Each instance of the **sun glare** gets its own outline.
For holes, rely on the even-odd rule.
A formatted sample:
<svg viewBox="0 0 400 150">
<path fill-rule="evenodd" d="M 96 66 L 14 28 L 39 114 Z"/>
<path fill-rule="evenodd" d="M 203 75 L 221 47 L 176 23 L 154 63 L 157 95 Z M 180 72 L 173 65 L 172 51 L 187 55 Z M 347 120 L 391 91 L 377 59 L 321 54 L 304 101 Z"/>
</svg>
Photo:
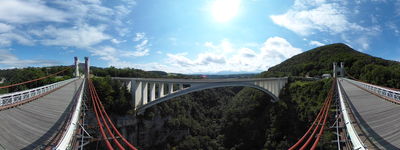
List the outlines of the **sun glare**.
<svg viewBox="0 0 400 150">
<path fill-rule="evenodd" d="M 215 20 L 219 22 L 225 22 L 229 21 L 235 17 L 238 13 L 238 12 L 240 5 L 240 0 L 215 0 L 212 4 L 211 8 L 212 14 Z"/>
</svg>

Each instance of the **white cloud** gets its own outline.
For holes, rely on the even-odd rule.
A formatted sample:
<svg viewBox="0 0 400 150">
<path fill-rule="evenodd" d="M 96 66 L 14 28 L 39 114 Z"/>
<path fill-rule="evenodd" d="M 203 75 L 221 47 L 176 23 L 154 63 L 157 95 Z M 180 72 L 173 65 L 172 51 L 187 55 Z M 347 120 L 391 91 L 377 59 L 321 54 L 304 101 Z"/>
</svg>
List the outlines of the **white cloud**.
<svg viewBox="0 0 400 150">
<path fill-rule="evenodd" d="M 264 45 L 261 49 L 261 51 L 265 53 L 264 55 L 267 57 L 269 57 L 272 55 L 280 55 L 282 59 L 281 61 L 283 61 L 283 60 L 291 57 L 302 52 L 300 48 L 296 48 L 291 45 L 286 39 L 279 37 L 270 37 L 272 38 L 268 38 Z"/>
<path fill-rule="evenodd" d="M 135 57 L 140 57 L 149 55 L 150 49 L 150 45 L 145 33 L 137 33 L 136 36 L 135 41 L 139 43 L 134 46 L 134 51 L 126 50 L 120 50 L 110 46 L 102 46 L 95 48 L 93 48 L 90 46 L 87 47 L 93 56 L 97 56 L 102 60 L 106 61 L 109 66 L 117 66 L 119 67 L 124 66 L 131 63 L 127 61 L 123 61 L 122 58 L 124 57 L 128 58 Z M 126 41 L 120 41 L 114 38 L 110 40 L 115 44 L 118 44 Z"/>
<path fill-rule="evenodd" d="M 62 8 L 64 14 L 68 16 L 69 20 L 70 21 L 78 24 L 87 23 L 87 20 L 92 19 L 100 21 L 108 22 L 112 22 L 113 19 L 112 16 L 115 15 L 115 10 L 103 6 L 100 1 L 85 1 L 87 2 L 80 0 L 70 0 L 68 1 L 49 1 L 48 3 L 59 7 Z"/>
<path fill-rule="evenodd" d="M 325 45 L 325 44 L 322 43 L 318 41 L 310 41 L 309 44 L 311 46 L 316 46 L 317 47 Z"/>
<path fill-rule="evenodd" d="M 121 0 L 125 3 L 127 3 L 125 4 L 131 7 L 136 5 L 136 3 L 137 5 L 136 0 Z"/>
<path fill-rule="evenodd" d="M 361 16 L 353 11 L 360 9 L 360 3 L 372 1 L 370 0 L 356 1 L 330 0 L 295 0 L 293 5 L 286 13 L 275 15 L 271 15 L 270 19 L 276 24 L 286 28 L 304 37 L 316 34 L 322 34 L 329 33 L 332 39 L 340 38 L 346 43 L 356 46 L 355 49 L 365 50 L 370 47 L 368 42 L 381 33 L 381 25 L 379 24 L 379 17 L 371 15 L 364 19 L 358 19 L 366 16 Z M 366 20 L 372 25 L 362 26 L 359 24 L 366 24 Z M 321 45 L 318 43 L 310 43 L 308 44 L 316 46 Z M 394 27 L 389 25 L 390 28 L 396 31 Z M 355 18 L 360 20 L 351 20 Z"/>
<path fill-rule="evenodd" d="M 11 46 L 15 43 L 26 45 L 30 45 L 39 44 L 47 46 L 59 46 L 60 50 L 67 52 L 69 47 L 74 47 L 78 50 L 88 50 L 93 56 L 97 56 L 102 60 L 108 61 L 107 63 L 112 63 L 121 62 L 121 57 L 136 57 L 149 55 L 151 45 L 144 33 L 138 33 L 138 44 L 132 46 L 135 50 L 119 50 L 111 46 L 106 46 L 108 39 L 114 46 L 127 41 L 120 38 L 129 34 L 130 30 L 129 28 L 132 22 L 127 16 L 131 13 L 136 2 L 135 0 L 122 0 L 109 5 L 103 4 L 101 0 L 79 0 L 57 1 L 25 0 L 6 0 L 0 2 L 0 47 L 6 47 Z M 14 55 L 6 55 L 12 57 L 8 57 L 7 62 L 12 62 L 11 60 L 20 60 Z M 108 33 L 118 33 L 115 36 Z M 6 56 L 4 51 L 2 55 Z"/>
<path fill-rule="evenodd" d="M 26 67 L 30 65 L 39 65 L 44 66 L 57 65 L 61 64 L 59 62 L 51 60 L 36 60 L 20 59 L 9 51 L 9 50 L 0 49 L 0 67 L 3 68 L 22 67 Z"/>
<path fill-rule="evenodd" d="M 1 46 L 11 46 L 13 41 L 15 41 L 21 44 L 32 45 L 38 41 L 43 45 L 66 46 L 73 46 L 81 48 L 95 45 L 101 43 L 101 41 L 112 38 L 110 36 L 104 33 L 105 29 L 105 25 L 95 26 L 89 24 L 94 21 L 104 22 L 109 24 L 113 22 L 117 15 L 121 20 L 124 16 L 116 13 L 121 10 L 116 8 L 114 9 L 103 6 L 100 0 L 80 0 L 58 1 L 23 0 L 7 0 L 5 1 L 0 1 L 0 32 Z M 37 36 L 35 42 L 29 37 Z M 130 7 L 131 5 L 127 3 L 126 8 Z"/>
<path fill-rule="evenodd" d="M 0 33 L 8 32 L 12 30 L 13 28 L 14 30 L 14 27 L 10 25 L 2 23 L 0 23 Z"/>
<path fill-rule="evenodd" d="M 98 57 L 102 60 L 109 61 L 116 61 L 120 58 L 117 57 L 118 52 L 115 48 L 107 46 L 103 47 L 95 48 L 90 49 L 90 51 L 92 54 L 92 56 L 100 56 Z"/>
<path fill-rule="evenodd" d="M 177 54 L 167 54 L 168 58 L 168 63 L 171 63 L 171 65 L 177 65 L 181 66 L 188 67 L 195 65 L 195 62 L 194 62 L 190 59 L 186 57 L 187 53 L 179 53 Z"/>
<path fill-rule="evenodd" d="M 141 56 L 145 56 L 149 55 L 150 50 L 149 49 L 145 49 L 140 51 L 138 50 L 132 53 L 132 56 L 136 56 L 137 57 Z"/>
<path fill-rule="evenodd" d="M 111 24 L 107 30 L 114 29 L 124 35 L 129 33 L 129 28 L 127 31 L 124 27 L 113 25 L 117 22 L 123 22 L 122 20 L 130 13 L 135 2 L 129 1 L 117 3 L 118 6 L 110 8 L 102 4 L 101 0 L 80 0 L 58 1 L 23 0 L 22 0 L 8 0 L 4 1 L 0 1 L 0 33 L 7 33 L 0 36 L 2 40 L 0 43 L 3 46 L 11 46 L 13 41 L 20 43 L 35 43 L 35 41 L 26 42 L 32 36 L 36 36 L 35 39 L 44 45 L 61 46 L 72 46 L 82 48 L 99 44 L 104 40 L 113 38 L 109 35 L 104 33 L 106 29 L 104 24 Z M 116 43 L 122 42 L 115 40 L 110 41 Z M 97 25 L 91 25 L 95 21 Z M 53 33 L 48 32 L 53 31 Z"/>
<path fill-rule="evenodd" d="M 12 45 L 13 40 L 14 41 L 20 44 L 27 45 L 34 45 L 35 42 L 32 39 L 29 35 L 29 34 L 16 30 L 15 31 L 15 27 L 11 25 L 3 23 L 0 22 L 0 46 L 5 47 L 3 46 L 8 46 Z"/>
<path fill-rule="evenodd" d="M 149 49 L 145 49 L 143 50 L 142 50 L 138 51 L 140 50 L 130 51 L 121 51 L 120 55 L 126 57 L 132 57 L 130 56 L 137 57 L 145 56 L 149 55 Z"/>
<path fill-rule="evenodd" d="M 141 43 L 136 45 L 135 48 L 138 50 L 142 50 L 146 49 L 146 47 L 148 44 L 148 40 L 144 40 L 142 41 L 141 42 Z"/>
<path fill-rule="evenodd" d="M 400 14 L 400 0 L 396 0 L 395 4 L 394 5 L 396 9 L 395 10 L 396 15 L 399 16 Z"/>
<path fill-rule="evenodd" d="M 91 51 L 92 56 L 96 56 L 100 57 L 98 58 L 107 62 L 109 66 L 113 65 L 114 66 L 119 66 L 118 63 L 118 62 L 122 62 L 121 58 L 126 57 L 126 58 L 137 57 L 148 55 L 148 51 L 144 50 L 145 51 L 132 51 L 120 50 L 110 46 L 101 46 L 103 47 L 93 48 L 89 48 L 90 53 Z"/>
<path fill-rule="evenodd" d="M 148 40 L 143 40 L 141 43 L 135 46 L 136 51 L 132 54 L 135 56 L 144 56 L 149 55 L 149 50 L 150 52 L 149 47 Z"/>
<path fill-rule="evenodd" d="M 42 1 L 32 0 L 28 1 L 22 0 L 2 0 L 4 1 L 0 1 L 0 20 L 3 21 L 10 23 L 28 23 L 45 21 L 56 22 L 66 22 L 66 21 L 68 17 L 66 14 L 59 10 L 46 6 L 44 2 Z"/>
<path fill-rule="evenodd" d="M 149 47 L 152 45 L 149 44 L 149 40 L 147 38 L 145 33 L 141 32 L 142 33 L 136 33 L 136 36 L 134 40 L 136 42 L 141 42 L 135 46 L 135 50 L 137 51 L 131 53 L 132 56 L 145 56 L 149 55 L 150 49 Z"/>
<path fill-rule="evenodd" d="M 34 45 L 34 43 L 30 37 L 26 35 L 21 33 L 16 33 L 8 32 L 6 33 L 0 33 L 0 46 L 10 46 L 14 40 L 20 44 L 27 45 Z"/>
<path fill-rule="evenodd" d="M 169 37 L 168 39 L 170 42 L 170 44 L 175 46 L 178 45 L 178 41 L 179 42 L 177 38 L 173 37 Z"/>
<path fill-rule="evenodd" d="M 392 22 L 388 22 L 386 25 L 388 28 L 394 32 L 397 37 L 400 33 L 400 31 L 397 25 L 396 24 Z"/>
<path fill-rule="evenodd" d="M 129 34 L 130 33 L 130 29 L 126 27 L 118 27 L 120 28 L 116 28 L 116 30 L 118 34 L 118 35 L 123 37 Z"/>
<path fill-rule="evenodd" d="M 132 10 L 127 7 L 123 5 L 119 5 L 114 7 L 116 11 L 117 14 L 118 12 L 118 15 L 123 16 L 128 15 L 131 11 Z"/>
<path fill-rule="evenodd" d="M 136 42 L 146 38 L 146 34 L 143 32 L 138 32 L 140 33 L 136 33 L 136 35 L 134 39 L 135 43 Z"/>
<path fill-rule="evenodd" d="M 326 0 L 295 0 L 293 6 L 293 8 L 298 9 L 308 9 L 312 7 L 316 7 L 326 3 L 328 1 Z"/>
<path fill-rule="evenodd" d="M 357 39 L 355 39 L 355 43 L 361 46 L 361 50 L 360 48 L 361 51 L 366 50 L 369 48 L 369 39 L 367 37 L 363 36 L 364 37 L 361 37 Z"/>
<path fill-rule="evenodd" d="M 87 48 L 95 45 L 100 43 L 105 40 L 111 39 L 110 35 L 105 34 L 104 31 L 106 27 L 104 25 L 96 26 L 98 27 L 88 25 L 84 25 L 72 28 L 55 28 L 54 26 L 50 26 L 46 27 L 43 31 L 35 30 L 34 30 L 30 32 L 42 38 L 41 43 L 45 45 L 60 46 L 65 46 L 81 48 Z"/>
<path fill-rule="evenodd" d="M 342 35 L 341 38 L 346 42 L 343 42 L 347 45 L 348 45 L 353 48 L 360 51 L 364 51 L 368 49 L 370 45 L 369 46 L 370 41 L 370 37 L 369 39 L 368 35 L 365 35 L 357 37 L 351 37 L 347 35 Z"/>
<path fill-rule="evenodd" d="M 347 31 L 361 31 L 365 30 L 365 28 L 355 23 L 349 21 L 346 15 L 345 8 L 336 3 L 328 3 L 324 0 L 314 1 L 308 1 L 296 0 L 294 6 L 284 14 L 270 16 L 273 22 L 290 30 L 296 33 L 304 36 L 312 34 L 317 31 L 324 32 L 328 32 L 334 34 L 341 33 Z"/>
<path fill-rule="evenodd" d="M 256 52 L 255 52 L 252 50 L 248 48 L 242 48 L 241 50 L 240 48 L 239 54 L 241 57 L 248 58 L 255 58 L 257 56 Z"/>
<path fill-rule="evenodd" d="M 234 51 L 233 46 L 227 39 L 223 39 L 219 45 L 215 45 L 211 42 L 205 42 L 204 45 L 206 47 L 210 49 L 208 50 L 214 50 L 215 52 L 224 53 L 229 53 Z"/>
<path fill-rule="evenodd" d="M 112 41 L 111 42 L 115 44 L 119 44 L 127 41 L 125 40 L 118 40 L 114 38 L 110 40 Z"/>
<path fill-rule="evenodd" d="M 268 68 L 281 62 L 303 51 L 299 48 L 293 47 L 286 39 L 279 37 L 270 37 L 262 44 L 256 44 L 258 45 L 262 45 L 255 50 L 247 47 L 237 47 L 226 39 L 221 41 L 219 44 L 214 44 L 210 42 L 205 42 L 204 47 L 208 50 L 193 57 L 189 57 L 187 53 L 167 54 L 167 57 L 164 63 L 134 64 L 130 65 L 147 70 L 163 70 L 168 72 L 191 73 L 204 73 L 202 72 L 212 73 L 228 71 L 237 72 L 258 72 L 267 70 Z"/>
</svg>

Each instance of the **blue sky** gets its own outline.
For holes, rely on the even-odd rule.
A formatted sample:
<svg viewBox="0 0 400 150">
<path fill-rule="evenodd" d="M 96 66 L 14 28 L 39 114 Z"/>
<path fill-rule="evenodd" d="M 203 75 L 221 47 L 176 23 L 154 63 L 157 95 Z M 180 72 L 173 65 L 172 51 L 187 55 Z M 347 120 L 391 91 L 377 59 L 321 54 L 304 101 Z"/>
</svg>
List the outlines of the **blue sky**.
<svg viewBox="0 0 400 150">
<path fill-rule="evenodd" d="M 73 63 L 73 57 L 78 56 L 82 61 L 84 56 L 89 56 L 91 60 L 91 65 L 102 67 L 114 66 L 119 68 L 128 67 L 149 70 L 160 70 L 169 72 L 186 73 L 250 72 L 261 72 L 297 54 L 318 46 L 334 43 L 344 43 L 358 50 L 371 55 L 387 59 L 399 61 L 400 48 L 399 44 L 400 28 L 400 0 L 293 0 L 184 0 L 83 0 L 54 1 L 30 0 L 2 0 L 0 4 L 0 68 L 8 68 L 34 66 L 69 65 Z"/>
</svg>

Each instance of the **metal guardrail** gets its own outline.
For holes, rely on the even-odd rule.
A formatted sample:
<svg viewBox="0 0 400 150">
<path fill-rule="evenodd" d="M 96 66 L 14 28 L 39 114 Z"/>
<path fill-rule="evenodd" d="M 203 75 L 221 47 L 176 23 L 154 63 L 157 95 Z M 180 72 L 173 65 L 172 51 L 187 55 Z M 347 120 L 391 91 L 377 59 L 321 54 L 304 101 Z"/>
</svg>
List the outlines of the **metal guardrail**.
<svg viewBox="0 0 400 150">
<path fill-rule="evenodd" d="M 356 131 L 351 123 L 351 120 L 349 116 L 347 108 L 345 105 L 344 100 L 345 100 L 343 94 L 342 95 L 342 90 L 340 84 L 340 82 L 337 82 L 339 96 L 340 102 L 341 112 L 343 115 L 343 117 L 347 132 L 353 146 L 353 149 L 358 150 L 366 150 L 366 148 L 364 144 L 358 135 Z M 341 79 L 343 79 L 342 77 Z"/>
<path fill-rule="evenodd" d="M 56 147 L 53 148 L 53 150 L 58 150 L 73 149 L 71 144 L 75 136 L 75 132 L 76 130 L 79 126 L 80 113 L 81 113 L 82 100 L 85 86 L 85 81 L 87 80 L 84 80 L 80 88 L 79 95 L 78 94 L 76 105 L 73 110 L 70 122 L 67 123 L 67 128 L 59 143 L 58 143 Z"/>
<path fill-rule="evenodd" d="M 396 102 L 400 103 L 400 92 L 390 89 L 378 86 L 371 84 L 366 83 L 358 81 L 345 78 L 343 78 L 343 79 L 352 83 L 367 90 L 385 98 L 387 98 L 395 101 Z"/>
<path fill-rule="evenodd" d="M 52 84 L 46 85 L 40 87 L 17 92 L 0 95 L 0 107 L 14 104 L 28 100 L 31 98 L 41 95 L 50 91 L 57 88 L 67 84 L 78 79 L 79 78 L 74 78 L 70 79 L 58 82 Z"/>
</svg>

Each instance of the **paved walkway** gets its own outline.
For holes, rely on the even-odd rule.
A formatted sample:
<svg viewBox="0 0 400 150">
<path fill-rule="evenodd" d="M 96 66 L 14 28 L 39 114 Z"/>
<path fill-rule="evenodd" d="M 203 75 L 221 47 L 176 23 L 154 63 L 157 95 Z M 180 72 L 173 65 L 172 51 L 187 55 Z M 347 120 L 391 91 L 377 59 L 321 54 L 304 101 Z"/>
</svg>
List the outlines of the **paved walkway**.
<svg viewBox="0 0 400 150">
<path fill-rule="evenodd" d="M 71 106 L 72 99 L 75 93 L 78 89 L 83 80 L 79 79 L 52 93 L 41 98 L 20 106 L 6 110 L 0 111 L 0 149 L 6 148 L 7 150 L 20 149 L 35 149 L 40 148 L 41 145 L 48 142 L 52 136 L 56 134 L 58 129 L 63 123 L 63 119 L 68 112 L 66 112 Z"/>
<path fill-rule="evenodd" d="M 350 104 L 356 116 L 360 122 L 360 124 L 367 133 L 370 140 L 377 146 L 381 149 L 400 149 L 400 105 L 395 104 L 387 101 L 379 97 L 361 89 L 346 81 L 342 81 L 341 83 L 350 101 Z"/>
</svg>

